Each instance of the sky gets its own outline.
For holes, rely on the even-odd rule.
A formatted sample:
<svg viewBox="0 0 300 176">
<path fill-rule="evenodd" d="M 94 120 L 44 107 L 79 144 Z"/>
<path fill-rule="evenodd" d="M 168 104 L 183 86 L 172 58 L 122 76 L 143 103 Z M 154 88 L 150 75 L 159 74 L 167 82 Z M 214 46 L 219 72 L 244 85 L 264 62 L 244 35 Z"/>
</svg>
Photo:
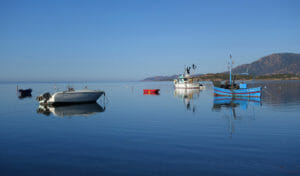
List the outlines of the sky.
<svg viewBox="0 0 300 176">
<path fill-rule="evenodd" d="M 69 1 L 57 0 L 27 1 L 0 0 L 0 81 L 123 81 L 140 80 L 151 76 L 181 74 L 187 65 L 196 64 L 198 67 L 194 74 L 210 73 L 226 71 L 229 54 L 233 56 L 235 66 L 252 62 L 264 56 L 274 53 L 289 52 L 300 53 L 300 1 L 283 0 L 279 1 L 275 0 L 212 1 L 190 0 L 94 0 Z"/>
</svg>

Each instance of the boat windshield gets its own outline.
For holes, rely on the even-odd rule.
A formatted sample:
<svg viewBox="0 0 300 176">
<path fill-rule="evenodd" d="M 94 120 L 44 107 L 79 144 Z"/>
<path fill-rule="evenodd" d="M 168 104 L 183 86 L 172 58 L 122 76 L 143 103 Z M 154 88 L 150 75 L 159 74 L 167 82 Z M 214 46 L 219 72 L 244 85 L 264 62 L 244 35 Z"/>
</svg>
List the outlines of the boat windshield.
<svg viewBox="0 0 300 176">
<path fill-rule="evenodd" d="M 69 86 L 67 91 L 75 91 L 74 88 L 70 87 Z"/>
</svg>

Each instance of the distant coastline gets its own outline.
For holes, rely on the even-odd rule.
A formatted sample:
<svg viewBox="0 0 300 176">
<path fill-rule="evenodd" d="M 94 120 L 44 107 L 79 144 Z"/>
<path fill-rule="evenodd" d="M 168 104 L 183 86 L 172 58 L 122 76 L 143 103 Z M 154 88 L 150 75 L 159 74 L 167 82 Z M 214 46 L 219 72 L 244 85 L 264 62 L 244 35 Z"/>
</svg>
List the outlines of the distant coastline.
<svg viewBox="0 0 300 176">
<path fill-rule="evenodd" d="M 300 80 L 300 75 L 290 74 L 273 74 L 269 75 L 261 75 L 257 76 L 245 75 L 234 75 L 234 79 L 239 80 Z M 227 73 L 211 73 L 207 74 L 194 76 L 191 76 L 194 81 L 219 81 L 226 80 L 229 78 L 229 74 Z M 147 78 L 141 81 L 172 81 L 176 78 L 174 78 L 166 76 L 164 77 L 153 77 Z"/>
<path fill-rule="evenodd" d="M 300 80 L 300 54 L 292 53 L 275 53 L 270 55 L 263 57 L 249 64 L 240 65 L 232 69 L 234 77 L 238 80 L 254 80 L 252 79 L 261 80 Z M 197 81 L 214 81 L 227 80 L 229 77 L 228 72 L 224 72 L 220 73 L 210 73 L 199 75 L 195 75 L 191 77 Z M 160 76 L 150 77 L 143 80 L 144 81 L 171 81 L 175 79 L 178 75 L 174 75 L 170 76 Z"/>
</svg>

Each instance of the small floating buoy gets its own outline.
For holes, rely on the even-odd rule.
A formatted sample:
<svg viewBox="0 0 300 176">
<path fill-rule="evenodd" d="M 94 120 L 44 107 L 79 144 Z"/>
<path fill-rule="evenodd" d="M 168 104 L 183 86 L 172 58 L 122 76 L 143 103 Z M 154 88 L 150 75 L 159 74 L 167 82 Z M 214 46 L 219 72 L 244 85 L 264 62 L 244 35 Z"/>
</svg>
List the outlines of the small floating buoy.
<svg viewBox="0 0 300 176">
<path fill-rule="evenodd" d="M 159 95 L 159 93 L 160 89 L 144 89 L 143 92 L 144 90 L 144 95 Z"/>
</svg>

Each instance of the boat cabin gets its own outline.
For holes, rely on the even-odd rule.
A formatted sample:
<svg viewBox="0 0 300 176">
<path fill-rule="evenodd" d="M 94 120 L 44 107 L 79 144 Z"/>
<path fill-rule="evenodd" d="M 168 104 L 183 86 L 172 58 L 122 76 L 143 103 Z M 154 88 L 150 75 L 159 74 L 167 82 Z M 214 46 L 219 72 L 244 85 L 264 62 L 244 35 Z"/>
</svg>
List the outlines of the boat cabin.
<svg viewBox="0 0 300 176">
<path fill-rule="evenodd" d="M 243 82 L 239 83 L 235 83 L 235 82 L 234 80 L 232 84 L 231 84 L 227 81 L 224 81 L 220 82 L 214 82 L 214 84 L 213 82 L 214 86 L 226 89 L 247 89 L 247 84 Z"/>
<path fill-rule="evenodd" d="M 176 79 L 173 81 L 176 83 L 192 83 L 193 82 L 192 78 L 186 77 L 188 76 L 181 75 Z"/>
</svg>

